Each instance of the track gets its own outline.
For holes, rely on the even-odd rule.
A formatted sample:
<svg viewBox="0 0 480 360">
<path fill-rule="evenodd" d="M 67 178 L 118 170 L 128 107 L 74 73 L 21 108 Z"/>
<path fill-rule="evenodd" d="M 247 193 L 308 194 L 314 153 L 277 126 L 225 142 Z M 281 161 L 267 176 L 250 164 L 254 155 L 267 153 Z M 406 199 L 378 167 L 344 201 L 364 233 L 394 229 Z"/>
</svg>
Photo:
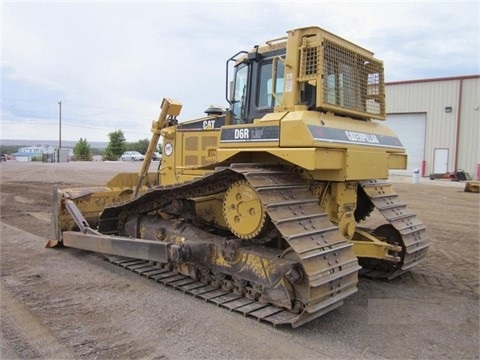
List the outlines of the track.
<svg viewBox="0 0 480 360">
<path fill-rule="evenodd" d="M 145 260 L 134 259 L 112 256 L 106 256 L 106 259 L 111 263 L 146 277 L 154 282 L 161 283 L 209 302 L 239 313 L 276 325 L 290 323 L 294 323 L 298 315 L 274 306 L 263 304 L 236 294 L 229 292 L 195 280 L 187 276 L 166 269 Z"/>
<path fill-rule="evenodd" d="M 318 200 L 312 193 L 308 184 L 303 181 L 297 173 L 286 170 L 281 167 L 271 168 L 236 165 L 232 169 L 243 174 L 247 180 L 255 189 L 272 222 L 294 252 L 295 259 L 299 261 L 307 277 L 308 289 L 304 289 L 307 299 L 303 299 L 308 305 L 300 318 L 296 319 L 292 326 L 298 326 L 314 319 L 343 304 L 343 300 L 357 291 L 356 285 L 360 268 L 348 240 L 341 236 L 337 227 L 332 225 L 327 215 L 318 204 Z"/>
<path fill-rule="evenodd" d="M 296 173 L 279 166 L 249 165 L 237 164 L 228 168 L 220 169 L 187 184 L 156 188 L 141 197 L 123 205 L 109 208 L 102 214 L 99 229 L 104 235 L 121 231 L 122 220 L 130 214 L 145 214 L 162 208 L 182 194 L 186 198 L 191 198 L 215 194 L 225 190 L 229 185 L 238 180 L 247 181 L 255 190 L 273 224 L 289 246 L 282 256 L 297 263 L 301 266 L 304 278 L 301 285 L 294 285 L 296 298 L 301 306 L 291 312 L 275 306 L 258 303 L 210 286 L 202 290 L 206 290 L 204 297 L 216 296 L 222 300 L 221 305 L 274 324 L 289 324 L 296 327 L 312 320 L 343 304 L 343 300 L 357 291 L 358 273 L 360 269 L 357 259 L 353 253 L 351 244 L 338 232 L 338 228 L 329 221 L 328 216 L 320 207 L 308 184 Z M 181 288 L 181 290 L 195 295 L 201 290 Z M 186 281 L 188 277 L 171 272 L 171 277 L 180 276 L 179 280 Z"/>
<path fill-rule="evenodd" d="M 189 271 L 181 270 L 184 275 L 165 270 L 160 267 L 148 269 L 156 272 L 154 280 L 167 279 L 180 282 L 181 290 L 206 299 L 215 299 L 218 304 L 276 325 L 289 324 L 296 327 L 313 320 L 343 304 L 343 300 L 357 291 L 358 274 L 360 267 L 350 242 L 340 234 L 337 227 L 333 225 L 318 203 L 318 199 L 311 191 L 309 183 L 303 180 L 300 175 L 281 166 L 271 165 L 234 164 L 229 167 L 218 169 L 191 182 L 168 186 L 160 186 L 129 202 L 106 208 L 100 217 L 99 230 L 104 235 L 112 234 L 129 237 L 138 235 L 124 233 L 123 225 L 128 216 L 146 214 L 165 209 L 174 203 L 205 196 L 220 194 L 236 183 L 249 183 L 275 229 L 287 244 L 282 254 L 269 255 L 268 248 L 264 256 L 273 259 L 260 266 L 272 266 L 278 257 L 297 263 L 301 270 L 296 279 L 288 279 L 288 288 L 273 288 L 277 280 L 269 280 L 268 270 L 262 268 L 258 278 L 242 278 L 254 292 L 243 298 L 244 290 L 236 291 L 230 286 L 222 286 L 223 280 L 214 279 L 218 274 L 229 279 L 238 275 L 234 270 L 215 268 L 214 259 L 207 269 L 207 279 L 191 278 L 192 272 L 205 271 L 204 265 L 191 262 Z M 384 181 L 371 180 L 358 182 L 369 200 L 389 222 L 373 231 L 375 235 L 402 246 L 401 262 L 393 264 L 366 258 L 361 274 L 371 278 L 385 278 L 394 279 L 424 259 L 429 245 L 426 240 L 425 227 L 399 200 L 391 185 Z M 268 286 L 262 285 L 262 279 L 267 279 Z M 216 242 L 217 249 L 221 252 L 221 246 Z M 264 294 L 267 298 L 257 302 Z M 145 261 L 134 265 L 144 266 Z"/>
<path fill-rule="evenodd" d="M 361 275 L 372 278 L 383 278 L 392 279 L 401 275 L 425 259 L 430 244 L 427 238 L 425 225 L 417 218 L 415 214 L 408 210 L 406 204 L 400 201 L 398 195 L 394 190 L 391 184 L 382 180 L 370 180 L 366 181 L 360 181 L 359 184 L 362 188 L 373 205 L 374 205 L 393 228 L 398 231 L 399 236 L 394 240 L 399 243 L 403 249 L 401 256 L 403 261 L 397 265 L 392 267 L 387 271 L 366 268 L 362 269 Z"/>
</svg>

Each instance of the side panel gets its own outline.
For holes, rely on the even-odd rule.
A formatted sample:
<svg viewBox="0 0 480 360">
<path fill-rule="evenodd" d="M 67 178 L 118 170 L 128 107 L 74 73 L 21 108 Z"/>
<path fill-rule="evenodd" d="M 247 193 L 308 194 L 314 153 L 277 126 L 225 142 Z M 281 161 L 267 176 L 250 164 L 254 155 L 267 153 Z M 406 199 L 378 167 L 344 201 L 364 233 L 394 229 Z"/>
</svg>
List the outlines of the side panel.
<svg viewBox="0 0 480 360">
<path fill-rule="evenodd" d="M 398 168 L 405 168 L 406 158 L 403 146 L 398 138 L 388 127 L 372 121 L 363 121 L 312 111 L 300 110 L 286 113 L 275 113 L 276 122 L 272 120 L 272 113 L 265 117 L 270 120 L 258 120 L 251 124 L 217 126 L 217 122 L 200 119 L 184 124 L 177 125 L 173 138 L 176 144 L 172 155 L 175 161 L 171 161 L 165 148 L 166 160 L 164 166 L 173 167 L 175 176 L 165 174 L 165 184 L 187 181 L 202 175 L 212 170 L 204 167 L 218 163 L 226 165 L 231 162 L 248 163 L 277 163 L 292 164 L 315 173 L 315 179 L 336 181 L 357 180 L 375 178 L 388 178 L 388 170 Z"/>
<path fill-rule="evenodd" d="M 177 135 L 174 127 L 170 127 L 162 130 L 163 141 L 162 162 L 159 172 L 160 184 L 163 185 L 172 184 L 176 183 L 175 169 L 177 162 L 177 156 L 178 152 L 181 152 L 181 146 L 177 150 Z M 181 144 L 181 138 L 179 143 Z"/>
<path fill-rule="evenodd" d="M 304 146 L 307 144 L 311 144 L 316 147 L 341 148 L 356 148 L 363 147 L 372 151 L 387 152 L 404 153 L 405 150 L 398 136 L 390 129 L 386 126 L 377 122 L 357 120 L 351 118 L 336 116 L 329 113 L 323 113 L 312 111 L 295 111 L 287 114 L 281 121 L 281 129 L 280 146 L 285 147 L 291 147 Z"/>
<path fill-rule="evenodd" d="M 220 134 L 220 129 L 225 123 L 225 116 L 210 116 L 179 124 L 162 130 L 162 134 L 164 138 L 162 165 L 159 171 L 160 177 L 160 183 L 163 185 L 173 184 L 189 180 L 195 177 L 201 176 L 206 172 L 203 170 L 198 170 L 198 168 L 214 164 L 217 160 L 217 150 Z"/>
<path fill-rule="evenodd" d="M 387 127 L 376 122 L 358 120 L 312 111 L 300 110 L 281 114 L 279 121 L 260 121 L 250 124 L 222 127 L 218 152 L 218 160 L 227 162 L 235 157 L 235 161 L 265 163 L 269 161 L 295 165 L 314 173 L 314 178 L 319 180 L 343 181 L 376 178 L 386 179 L 390 169 L 404 169 L 406 165 L 406 155 L 402 144 L 394 132 Z"/>
<path fill-rule="evenodd" d="M 216 160 L 216 152 L 219 136 L 219 131 L 215 130 L 215 131 L 181 132 L 177 133 L 177 137 L 183 136 L 183 150 L 182 155 L 179 160 L 179 165 L 189 167 L 203 166 L 213 164 Z"/>
</svg>

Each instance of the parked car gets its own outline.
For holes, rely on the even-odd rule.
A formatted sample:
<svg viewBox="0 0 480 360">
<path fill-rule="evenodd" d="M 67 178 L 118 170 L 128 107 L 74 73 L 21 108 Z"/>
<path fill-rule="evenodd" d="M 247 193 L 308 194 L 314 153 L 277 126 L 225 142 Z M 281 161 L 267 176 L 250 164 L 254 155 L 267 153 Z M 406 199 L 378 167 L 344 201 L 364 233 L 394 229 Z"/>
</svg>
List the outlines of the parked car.
<svg viewBox="0 0 480 360">
<path fill-rule="evenodd" d="M 162 155 L 158 152 L 154 152 L 152 156 L 152 160 L 157 161 L 161 161 L 162 159 Z"/>
<path fill-rule="evenodd" d="M 127 151 L 123 153 L 120 158 L 121 161 L 143 161 L 144 159 L 144 155 L 137 151 Z"/>
</svg>

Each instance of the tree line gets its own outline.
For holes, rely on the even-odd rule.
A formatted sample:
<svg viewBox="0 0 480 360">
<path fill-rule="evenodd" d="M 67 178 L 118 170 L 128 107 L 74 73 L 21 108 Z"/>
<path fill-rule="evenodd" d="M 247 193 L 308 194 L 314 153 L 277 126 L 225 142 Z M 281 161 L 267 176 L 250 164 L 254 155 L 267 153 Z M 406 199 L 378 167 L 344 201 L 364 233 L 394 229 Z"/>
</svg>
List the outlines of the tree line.
<svg viewBox="0 0 480 360">
<path fill-rule="evenodd" d="M 75 144 L 73 149 L 74 159 L 72 160 L 91 160 L 93 155 L 102 155 L 104 160 L 117 160 L 126 151 L 137 151 L 143 154 L 145 154 L 148 148 L 149 143 L 149 139 L 145 138 L 134 142 L 127 142 L 123 131 L 121 129 L 108 133 L 109 141 L 107 146 L 104 150 L 91 147 L 86 138 L 85 139 L 81 138 Z M 0 146 L 0 154 L 12 154 L 18 151 L 18 149 L 25 146 L 14 145 L 1 145 Z M 157 151 L 161 153 L 161 147 L 159 144 Z"/>
<path fill-rule="evenodd" d="M 117 160 L 126 151 L 137 151 L 142 154 L 146 154 L 149 144 L 149 139 L 145 138 L 134 142 L 127 142 L 123 130 L 116 130 L 108 134 L 109 142 L 103 154 L 103 160 Z M 76 159 L 90 160 L 92 156 L 92 150 L 86 139 L 80 138 L 73 148 L 73 152 Z M 158 147 L 158 152 L 161 152 L 161 146 Z"/>
</svg>

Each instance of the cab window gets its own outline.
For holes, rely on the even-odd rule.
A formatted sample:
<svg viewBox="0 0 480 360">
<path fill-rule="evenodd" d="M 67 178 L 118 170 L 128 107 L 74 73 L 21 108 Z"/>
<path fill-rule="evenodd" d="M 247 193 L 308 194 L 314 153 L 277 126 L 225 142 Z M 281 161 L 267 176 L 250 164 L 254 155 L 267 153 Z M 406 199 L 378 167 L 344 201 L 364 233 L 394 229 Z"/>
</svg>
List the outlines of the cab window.
<svg viewBox="0 0 480 360">
<path fill-rule="evenodd" d="M 234 84 L 233 109 L 233 123 L 237 124 L 246 122 L 247 114 L 246 116 L 247 96 L 248 67 L 249 66 L 244 65 L 238 69 L 235 74 Z"/>
<path fill-rule="evenodd" d="M 257 94 L 257 108 L 273 108 L 276 106 L 280 105 L 278 100 L 273 96 L 272 92 L 273 88 L 272 69 L 272 62 L 262 64 L 260 70 L 260 75 L 259 88 Z M 283 95 L 284 69 L 284 64 L 278 61 L 276 76 L 275 93 L 280 100 L 280 102 Z"/>
</svg>

